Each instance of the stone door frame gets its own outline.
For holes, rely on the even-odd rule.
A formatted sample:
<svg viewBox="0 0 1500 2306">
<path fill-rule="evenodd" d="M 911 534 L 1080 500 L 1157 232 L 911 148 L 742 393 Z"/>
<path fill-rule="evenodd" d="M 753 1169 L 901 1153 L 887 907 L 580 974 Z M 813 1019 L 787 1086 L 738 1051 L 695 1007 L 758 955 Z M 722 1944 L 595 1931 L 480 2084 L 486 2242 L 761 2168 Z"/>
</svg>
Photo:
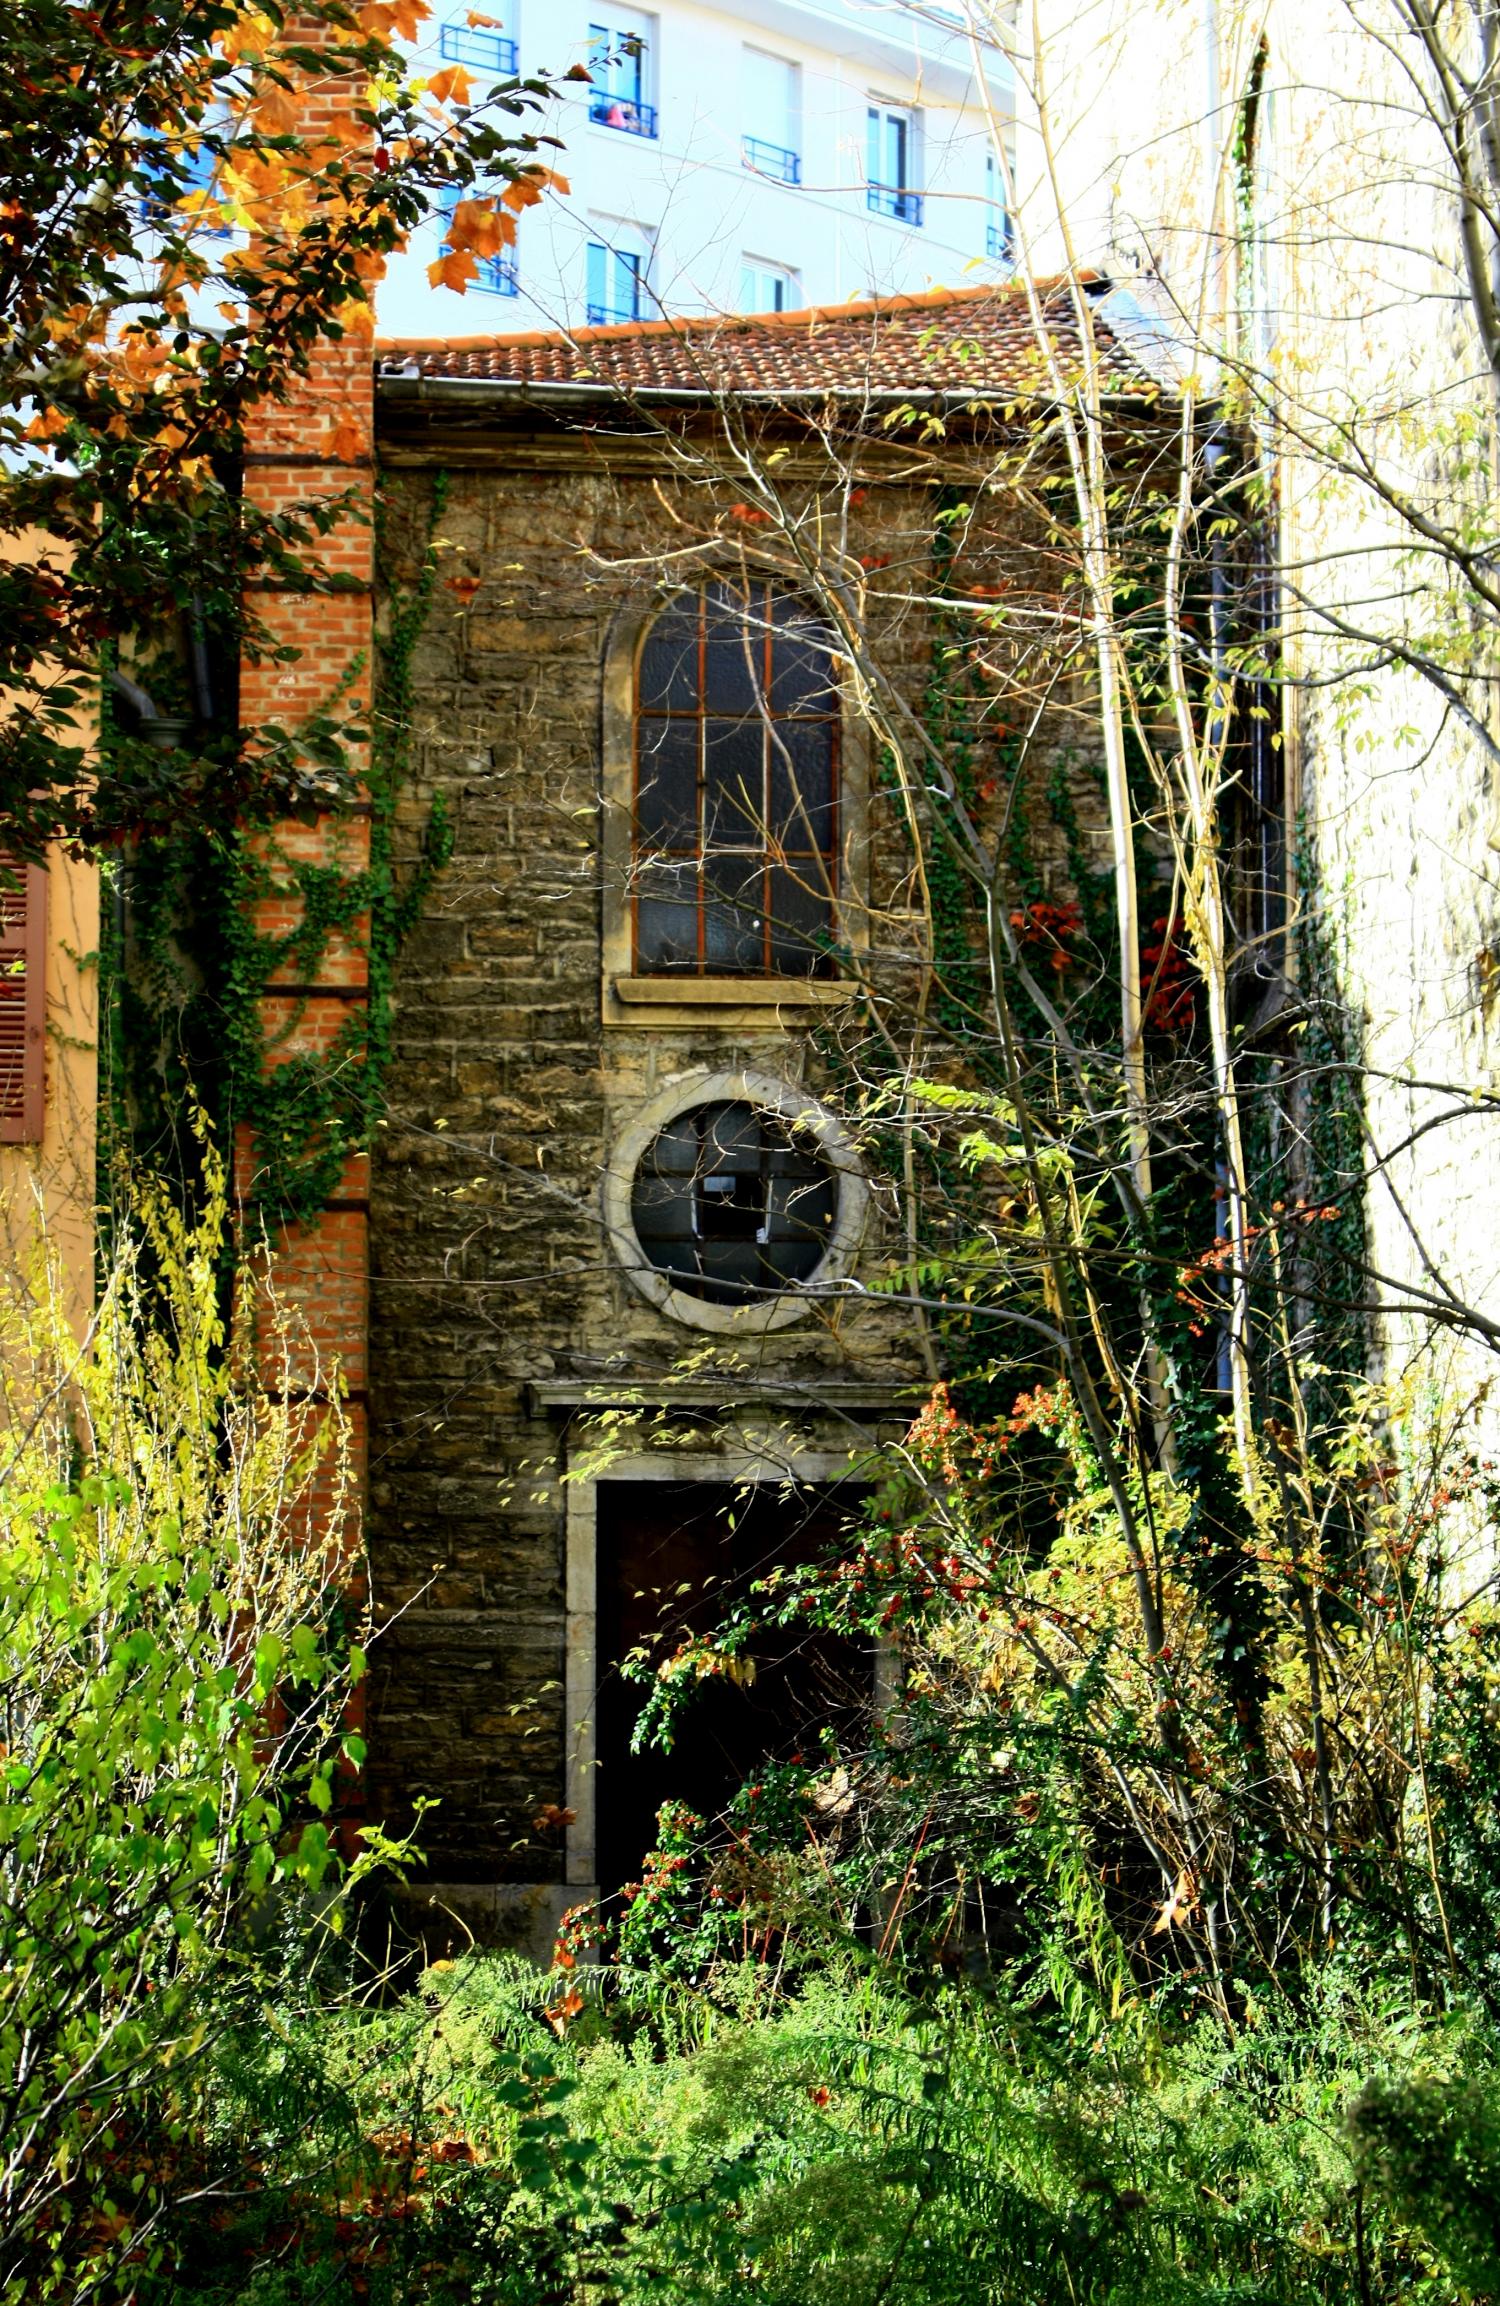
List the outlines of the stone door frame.
<svg viewBox="0 0 1500 2306">
<path fill-rule="evenodd" d="M 597 1561 L 598 1491 L 603 1482 L 699 1482 L 721 1486 L 768 1482 L 829 1486 L 847 1478 L 876 1445 L 873 1431 L 855 1446 L 758 1449 L 748 1442 L 739 1447 L 627 1450 L 595 1473 L 569 1470 L 566 1481 L 565 1718 L 566 1726 L 565 1801 L 574 1818 L 566 1830 L 564 1881 L 580 1903 L 596 1894 L 597 1747 L 595 1713 L 597 1682 Z M 877 1657 L 877 1704 L 887 1694 L 889 1671 Z"/>
</svg>

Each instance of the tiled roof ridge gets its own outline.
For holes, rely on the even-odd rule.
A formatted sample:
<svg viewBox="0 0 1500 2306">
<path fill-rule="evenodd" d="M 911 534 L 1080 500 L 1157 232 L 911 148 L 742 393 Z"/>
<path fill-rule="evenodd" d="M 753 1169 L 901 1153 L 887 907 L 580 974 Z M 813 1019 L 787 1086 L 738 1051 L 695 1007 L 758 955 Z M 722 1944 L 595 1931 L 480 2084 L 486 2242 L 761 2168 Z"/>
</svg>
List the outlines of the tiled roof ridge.
<svg viewBox="0 0 1500 2306">
<path fill-rule="evenodd" d="M 374 349 L 377 360 L 448 352 L 466 356 L 553 346 L 575 348 L 671 338 L 757 336 L 864 318 L 898 317 L 909 312 L 936 311 L 988 301 L 1017 301 L 1025 298 L 1026 282 L 984 283 L 959 289 L 944 287 L 757 315 L 719 314 L 662 317 L 569 329 L 528 330 L 466 336 L 376 338 Z M 1030 285 L 1045 300 L 1071 285 L 1068 274 L 1037 277 Z M 1085 270 L 1076 275 L 1077 285 L 1086 289 L 1107 285 L 1106 275 Z"/>
</svg>

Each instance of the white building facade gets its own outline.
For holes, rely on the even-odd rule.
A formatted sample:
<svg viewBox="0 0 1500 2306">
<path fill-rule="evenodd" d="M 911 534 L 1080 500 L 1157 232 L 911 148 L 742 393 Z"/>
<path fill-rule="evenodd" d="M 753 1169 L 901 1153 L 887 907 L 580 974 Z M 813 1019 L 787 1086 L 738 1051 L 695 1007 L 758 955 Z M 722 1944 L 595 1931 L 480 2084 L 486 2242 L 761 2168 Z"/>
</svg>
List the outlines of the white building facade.
<svg viewBox="0 0 1500 2306">
<path fill-rule="evenodd" d="M 444 246 L 441 219 L 417 233 L 380 288 L 382 334 L 441 337 L 604 324 L 663 316 L 791 310 L 866 296 L 975 285 L 1011 271 L 1005 169 L 996 159 L 1012 113 L 1010 70 L 999 50 L 941 12 L 877 0 L 664 0 L 652 13 L 602 0 L 494 0 L 482 14 L 454 0 L 438 0 L 414 62 L 421 73 L 461 64 L 479 96 L 498 80 L 586 67 L 590 80 L 570 84 L 541 124 L 564 144 L 553 163 L 570 187 L 521 217 L 515 248 L 488 262 L 463 294 L 429 284 L 428 268 Z"/>
</svg>

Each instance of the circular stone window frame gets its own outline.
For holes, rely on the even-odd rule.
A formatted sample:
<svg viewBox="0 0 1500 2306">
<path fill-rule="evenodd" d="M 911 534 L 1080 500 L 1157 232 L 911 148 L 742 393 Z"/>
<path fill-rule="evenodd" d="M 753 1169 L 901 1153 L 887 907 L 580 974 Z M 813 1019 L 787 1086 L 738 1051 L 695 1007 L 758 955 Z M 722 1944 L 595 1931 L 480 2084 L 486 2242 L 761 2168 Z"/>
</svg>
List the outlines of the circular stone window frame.
<svg viewBox="0 0 1500 2306">
<path fill-rule="evenodd" d="M 616 1257 L 636 1292 L 672 1321 L 720 1335 L 761 1335 L 806 1318 L 819 1302 L 819 1289 L 848 1275 L 863 1236 L 871 1193 L 850 1135 L 831 1112 L 794 1083 L 752 1070 L 703 1068 L 678 1077 L 638 1108 L 617 1136 L 605 1167 L 603 1187 L 605 1225 Z M 820 1260 L 807 1281 L 767 1301 L 732 1306 L 713 1303 L 680 1287 L 650 1261 L 636 1233 L 631 1213 L 638 1165 L 666 1125 L 701 1106 L 721 1102 L 743 1102 L 780 1118 L 810 1140 L 834 1174 L 836 1201 L 834 1224 Z"/>
</svg>

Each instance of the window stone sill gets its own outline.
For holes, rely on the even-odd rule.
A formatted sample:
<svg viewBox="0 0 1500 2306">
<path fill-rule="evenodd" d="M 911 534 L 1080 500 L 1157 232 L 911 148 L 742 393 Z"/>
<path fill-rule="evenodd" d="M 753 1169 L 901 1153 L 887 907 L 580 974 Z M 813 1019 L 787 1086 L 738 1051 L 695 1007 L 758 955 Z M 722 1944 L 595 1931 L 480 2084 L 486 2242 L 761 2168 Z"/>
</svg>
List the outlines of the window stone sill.
<svg viewBox="0 0 1500 2306">
<path fill-rule="evenodd" d="M 666 1012 L 709 1018 L 726 1011 L 814 1013 L 845 1005 L 857 995 L 857 984 L 847 979 L 742 977 L 626 976 L 610 979 L 607 990 L 613 1002 L 636 1022 L 666 1021 Z"/>
</svg>

